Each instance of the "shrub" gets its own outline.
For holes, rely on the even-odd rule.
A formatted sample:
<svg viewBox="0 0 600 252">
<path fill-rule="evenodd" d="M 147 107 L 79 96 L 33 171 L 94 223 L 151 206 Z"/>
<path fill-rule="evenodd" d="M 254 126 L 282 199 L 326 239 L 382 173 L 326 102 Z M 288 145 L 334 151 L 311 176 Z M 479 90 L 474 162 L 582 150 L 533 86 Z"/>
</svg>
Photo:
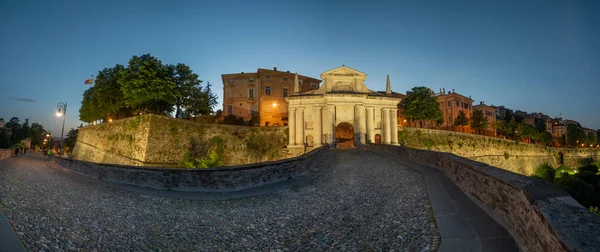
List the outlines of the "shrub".
<svg viewBox="0 0 600 252">
<path fill-rule="evenodd" d="M 556 170 L 551 165 L 547 163 L 544 163 L 535 168 L 533 176 L 543 180 L 545 180 L 551 183 L 554 181 L 556 174 Z"/>
<path fill-rule="evenodd" d="M 595 166 L 594 161 L 594 159 L 590 157 L 586 157 L 588 158 L 580 158 L 578 161 L 580 165 L 580 166 L 584 167 L 582 166 Z"/>
<path fill-rule="evenodd" d="M 182 160 L 181 165 L 186 168 L 211 168 L 223 166 L 223 140 L 218 137 L 214 137 L 209 141 L 203 142 L 195 138 L 190 139 L 190 145 Z"/>
<path fill-rule="evenodd" d="M 510 157 L 508 152 L 504 152 L 504 157 L 507 161 L 509 158 Z"/>
<path fill-rule="evenodd" d="M 592 186 L 576 176 L 563 176 L 555 180 L 555 185 L 565 190 L 575 199 L 581 204 L 587 207 L 594 205 L 599 205 L 599 195 L 594 191 Z"/>
<path fill-rule="evenodd" d="M 403 141 L 405 137 L 406 133 L 405 131 L 398 131 L 398 142 L 403 145 L 404 145 L 404 141 Z"/>
<path fill-rule="evenodd" d="M 591 207 L 589 208 L 591 212 L 599 216 L 600 216 L 600 211 L 598 207 Z"/>
<path fill-rule="evenodd" d="M 427 138 L 425 141 L 425 146 L 427 149 L 431 149 L 433 145 L 433 140 L 431 138 Z"/>
</svg>

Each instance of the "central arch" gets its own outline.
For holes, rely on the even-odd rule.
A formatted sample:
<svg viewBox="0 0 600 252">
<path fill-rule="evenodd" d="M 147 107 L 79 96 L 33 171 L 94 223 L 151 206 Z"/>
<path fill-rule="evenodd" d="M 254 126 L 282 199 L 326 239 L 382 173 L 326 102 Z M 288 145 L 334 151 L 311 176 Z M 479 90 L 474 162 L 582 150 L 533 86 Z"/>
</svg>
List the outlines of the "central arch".
<svg viewBox="0 0 600 252">
<path fill-rule="evenodd" d="M 336 126 L 336 136 L 335 136 L 337 143 L 337 147 L 340 148 L 350 148 L 355 146 L 354 143 L 354 128 L 351 124 L 346 122 L 342 122 Z"/>
</svg>

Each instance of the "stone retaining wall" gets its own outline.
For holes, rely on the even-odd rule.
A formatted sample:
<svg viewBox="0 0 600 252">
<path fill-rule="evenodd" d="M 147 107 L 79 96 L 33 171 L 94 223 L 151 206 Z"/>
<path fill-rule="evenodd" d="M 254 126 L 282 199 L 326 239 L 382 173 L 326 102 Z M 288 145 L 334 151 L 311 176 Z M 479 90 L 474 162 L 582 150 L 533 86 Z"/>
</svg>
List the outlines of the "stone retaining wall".
<svg viewBox="0 0 600 252">
<path fill-rule="evenodd" d="M 331 160 L 327 160 L 324 155 L 330 147 L 326 145 L 298 157 L 277 161 L 238 166 L 234 166 L 211 169 L 187 169 L 129 166 L 109 164 L 103 164 L 55 157 L 54 161 L 64 168 L 95 178 L 105 181 L 163 190 L 184 191 L 231 191 L 254 187 L 292 178 L 306 173 L 317 168 L 318 163 L 328 164 Z"/>
<path fill-rule="evenodd" d="M 406 127 L 399 131 L 399 142 L 405 146 L 411 148 L 431 150 L 452 153 L 466 158 L 525 175 L 529 175 L 533 173 L 534 169 L 542 163 L 548 163 L 555 167 L 561 165 L 561 156 L 564 165 L 571 169 L 575 169 L 580 166 L 579 161 L 583 158 L 591 157 L 597 160 L 600 158 L 600 149 L 596 148 L 556 148 L 539 145 L 524 143 L 518 143 L 512 140 L 503 139 L 485 136 L 449 131 L 429 129 L 413 128 Z"/>
<path fill-rule="evenodd" d="M 281 127 L 255 127 L 214 124 L 203 124 L 188 120 L 184 120 L 150 114 L 146 114 L 85 127 L 79 128 L 77 140 L 72 153 L 74 159 L 85 161 L 121 165 L 147 166 L 160 167 L 178 167 L 189 147 L 192 139 L 196 140 L 201 143 L 207 142 L 215 137 L 223 141 L 223 153 L 222 160 L 224 164 L 229 166 L 279 160 L 292 157 L 285 147 L 287 143 L 287 126 Z"/>
<path fill-rule="evenodd" d="M 521 248 L 526 251 L 593 251 L 600 248 L 600 218 L 578 203 L 564 191 L 547 182 L 531 178 L 515 173 L 464 158 L 448 153 L 415 149 L 389 145 L 372 145 L 368 147 L 401 156 L 415 162 L 439 168 L 464 192 L 480 202 L 492 216 L 512 232 Z"/>
<path fill-rule="evenodd" d="M 14 156 L 14 150 L 6 149 L 0 149 L 0 160 L 8 158 L 12 156 L 13 154 Z"/>
</svg>

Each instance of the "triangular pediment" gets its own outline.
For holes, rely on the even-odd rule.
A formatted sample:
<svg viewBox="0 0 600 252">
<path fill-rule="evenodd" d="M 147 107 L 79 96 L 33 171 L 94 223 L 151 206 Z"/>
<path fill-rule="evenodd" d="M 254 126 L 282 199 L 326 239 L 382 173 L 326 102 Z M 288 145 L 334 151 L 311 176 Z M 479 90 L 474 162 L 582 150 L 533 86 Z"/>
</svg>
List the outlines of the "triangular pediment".
<svg viewBox="0 0 600 252">
<path fill-rule="evenodd" d="M 321 74 L 321 78 L 324 78 L 324 76 L 333 75 L 352 76 L 360 76 L 366 78 L 366 74 L 357 70 L 351 68 L 346 66 L 340 66 L 340 67 L 332 69 Z"/>
</svg>

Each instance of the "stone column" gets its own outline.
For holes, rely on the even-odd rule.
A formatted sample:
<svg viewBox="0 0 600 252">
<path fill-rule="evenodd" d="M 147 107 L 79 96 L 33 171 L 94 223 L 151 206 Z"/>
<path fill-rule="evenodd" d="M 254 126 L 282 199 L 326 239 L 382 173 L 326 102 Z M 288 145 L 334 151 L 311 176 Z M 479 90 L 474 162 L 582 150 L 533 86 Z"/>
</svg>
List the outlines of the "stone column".
<svg viewBox="0 0 600 252">
<path fill-rule="evenodd" d="M 367 107 L 366 110 L 367 114 L 366 123 L 366 127 L 368 138 L 368 139 L 371 143 L 375 143 L 375 137 L 374 130 L 375 126 L 374 113 L 374 108 L 372 107 Z"/>
<path fill-rule="evenodd" d="M 365 106 L 361 105 L 357 105 L 356 108 L 356 112 L 357 120 L 356 125 L 358 128 L 357 132 L 358 132 L 359 137 L 357 142 L 357 146 L 359 142 L 361 146 L 366 144 L 366 115 Z"/>
<path fill-rule="evenodd" d="M 398 145 L 398 122 L 397 113 L 398 109 L 396 108 L 392 108 L 391 110 L 390 108 L 391 130 L 391 144 L 396 145 Z"/>
<path fill-rule="evenodd" d="M 335 106 L 333 105 L 328 105 L 326 109 L 326 113 L 328 118 L 327 123 L 329 123 L 325 126 L 327 129 L 329 134 L 328 137 L 328 142 L 326 143 L 332 143 L 335 139 L 335 129 L 337 125 L 336 126 L 335 115 Z"/>
<path fill-rule="evenodd" d="M 288 146 L 294 146 L 296 143 L 296 125 L 295 121 L 296 113 L 296 108 L 289 108 L 288 111 L 289 111 L 288 118 L 289 139 L 289 143 Z"/>
<path fill-rule="evenodd" d="M 314 132 L 315 136 L 314 137 L 315 147 L 323 145 L 322 144 L 322 107 L 316 107 L 315 110 Z"/>
<path fill-rule="evenodd" d="M 299 145 L 304 146 L 305 139 L 304 132 L 305 127 L 304 118 L 304 108 L 297 108 L 296 111 L 296 122 L 295 120 L 296 126 L 296 145 Z"/>
<path fill-rule="evenodd" d="M 391 136 L 390 114 L 390 109 L 388 108 L 383 108 L 382 115 L 382 120 L 383 136 L 384 140 L 383 143 L 386 144 L 390 144 Z"/>
</svg>

